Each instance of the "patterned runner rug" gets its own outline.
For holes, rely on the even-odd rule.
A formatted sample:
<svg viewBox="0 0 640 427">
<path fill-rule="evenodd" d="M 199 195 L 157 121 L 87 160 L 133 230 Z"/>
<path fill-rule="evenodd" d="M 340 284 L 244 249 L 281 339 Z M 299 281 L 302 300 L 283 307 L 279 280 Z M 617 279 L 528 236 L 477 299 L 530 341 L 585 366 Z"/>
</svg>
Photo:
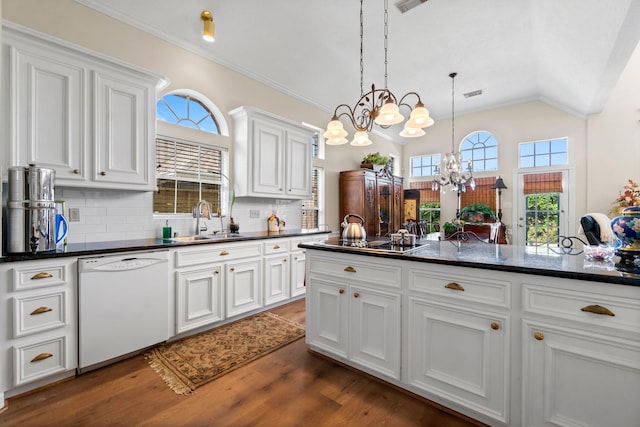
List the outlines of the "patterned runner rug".
<svg viewBox="0 0 640 427">
<path fill-rule="evenodd" d="M 304 326 L 269 312 L 262 312 L 199 334 L 152 348 L 145 356 L 150 365 L 177 394 L 191 394 L 199 387 L 231 371 L 303 337 L 305 333 Z"/>
</svg>

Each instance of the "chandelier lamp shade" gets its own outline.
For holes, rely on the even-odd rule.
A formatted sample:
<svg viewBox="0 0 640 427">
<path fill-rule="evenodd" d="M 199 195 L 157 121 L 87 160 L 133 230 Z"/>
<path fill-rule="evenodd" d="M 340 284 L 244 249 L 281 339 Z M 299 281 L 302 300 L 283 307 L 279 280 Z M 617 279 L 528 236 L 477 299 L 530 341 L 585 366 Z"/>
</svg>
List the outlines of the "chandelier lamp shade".
<svg viewBox="0 0 640 427">
<path fill-rule="evenodd" d="M 423 129 L 435 123 L 416 92 L 410 92 L 399 98 L 387 88 L 388 20 L 388 0 L 384 0 L 384 65 L 385 73 L 384 77 L 385 87 L 379 90 L 373 83 L 369 92 L 364 93 L 363 84 L 363 0 L 360 0 L 360 98 L 351 106 L 347 104 L 341 104 L 336 107 L 332 118 L 324 134 L 326 145 L 341 145 L 349 142 L 347 138 L 348 134 L 340 119 L 345 118 L 356 130 L 351 146 L 364 146 L 372 144 L 368 136 L 375 124 L 385 129 L 405 121 L 405 118 L 400 111 L 401 106 L 411 112 L 409 118 L 405 123 L 403 129 L 399 135 L 403 137 L 418 137 L 426 134 Z M 412 103 L 408 102 L 413 99 Z"/>
<path fill-rule="evenodd" d="M 215 25 L 213 21 L 213 17 L 210 11 L 205 10 L 201 12 L 201 19 L 203 22 L 203 31 L 202 36 L 205 41 L 210 42 L 215 41 Z"/>
<path fill-rule="evenodd" d="M 450 185 L 454 191 L 458 193 L 465 192 L 468 185 L 473 190 L 475 190 L 475 182 L 472 172 L 472 164 L 471 159 L 467 161 L 466 168 L 463 164 L 462 155 L 460 151 L 455 152 L 455 105 L 454 101 L 455 97 L 455 88 L 454 84 L 457 73 L 452 73 L 448 75 L 452 80 L 452 123 L 451 152 L 445 154 L 441 167 L 436 163 L 434 170 L 435 175 L 432 184 L 432 190 L 437 192 L 440 188 L 444 194 L 447 185 Z"/>
</svg>

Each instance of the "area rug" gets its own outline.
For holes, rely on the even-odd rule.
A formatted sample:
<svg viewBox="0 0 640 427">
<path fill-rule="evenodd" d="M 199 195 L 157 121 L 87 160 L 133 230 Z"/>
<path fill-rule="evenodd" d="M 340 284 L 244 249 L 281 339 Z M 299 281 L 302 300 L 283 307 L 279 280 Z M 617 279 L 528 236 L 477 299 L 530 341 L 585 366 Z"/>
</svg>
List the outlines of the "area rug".
<svg viewBox="0 0 640 427">
<path fill-rule="evenodd" d="M 195 389 L 229 372 L 303 337 L 305 333 L 304 326 L 269 312 L 262 312 L 199 334 L 155 347 L 145 354 L 151 367 L 159 373 L 168 386 L 178 394 L 188 395 L 193 393 Z"/>
</svg>

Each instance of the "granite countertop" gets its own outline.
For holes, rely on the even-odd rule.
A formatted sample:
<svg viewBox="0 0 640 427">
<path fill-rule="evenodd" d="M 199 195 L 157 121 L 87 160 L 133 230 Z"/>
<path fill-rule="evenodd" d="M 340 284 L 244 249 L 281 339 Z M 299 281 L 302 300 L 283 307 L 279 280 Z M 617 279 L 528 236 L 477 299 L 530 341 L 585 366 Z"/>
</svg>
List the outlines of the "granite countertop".
<svg viewBox="0 0 640 427">
<path fill-rule="evenodd" d="M 580 249 L 569 251 L 559 248 L 527 247 L 487 244 L 480 242 L 470 242 L 418 240 L 421 246 L 404 253 L 372 249 L 363 249 L 339 245 L 338 239 L 330 239 L 320 243 L 304 243 L 299 246 L 304 248 L 389 258 L 484 269 L 593 281 L 625 285 L 640 286 L 640 274 L 621 271 L 616 267 L 617 257 L 610 261 L 588 261 Z"/>
<path fill-rule="evenodd" d="M 222 244 L 235 242 L 282 238 L 328 234 L 331 231 L 304 231 L 300 229 L 294 229 L 281 232 L 271 233 L 266 231 L 256 232 L 242 232 L 239 236 L 228 239 L 207 239 L 184 242 L 180 241 L 157 239 L 149 239 L 127 240 L 67 244 L 64 248 L 56 251 L 33 253 L 10 254 L 0 257 L 0 262 L 9 262 L 35 260 L 47 259 L 60 257 L 83 256 L 90 256 L 121 252 L 126 252 L 163 249 L 206 244 Z"/>
</svg>

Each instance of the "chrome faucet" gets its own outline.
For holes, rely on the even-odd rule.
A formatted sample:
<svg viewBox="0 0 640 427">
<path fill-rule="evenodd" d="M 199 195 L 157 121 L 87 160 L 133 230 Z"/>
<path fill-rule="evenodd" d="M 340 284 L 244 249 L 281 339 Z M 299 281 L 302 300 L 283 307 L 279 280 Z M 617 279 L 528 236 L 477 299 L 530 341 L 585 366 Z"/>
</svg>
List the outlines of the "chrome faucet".
<svg viewBox="0 0 640 427">
<path fill-rule="evenodd" d="M 198 236 L 201 231 L 206 231 L 207 227 L 205 222 L 203 222 L 203 227 L 201 226 L 200 221 L 201 218 L 211 219 L 211 207 L 210 203 L 205 200 L 200 200 L 196 206 L 193 210 L 193 215 L 196 220 L 195 230 L 194 235 Z"/>
</svg>

